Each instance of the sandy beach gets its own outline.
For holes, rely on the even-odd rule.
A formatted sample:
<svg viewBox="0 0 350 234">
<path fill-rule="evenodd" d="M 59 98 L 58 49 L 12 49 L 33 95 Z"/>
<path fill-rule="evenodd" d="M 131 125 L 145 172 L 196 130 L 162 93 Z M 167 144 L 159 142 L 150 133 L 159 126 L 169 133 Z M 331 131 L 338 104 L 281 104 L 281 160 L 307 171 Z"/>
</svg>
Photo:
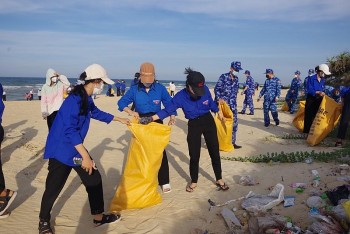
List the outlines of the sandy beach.
<svg viewBox="0 0 350 234">
<path fill-rule="evenodd" d="M 314 189 L 311 185 L 312 179 L 311 170 L 316 169 L 321 177 L 321 185 L 316 189 L 322 192 L 345 183 L 336 180 L 339 174 L 332 173 L 338 165 L 334 163 L 259 163 L 260 164 L 222 160 L 223 178 L 230 187 L 228 191 L 216 191 L 215 179 L 207 149 L 203 140 L 202 145 L 198 186 L 193 193 L 186 192 L 185 188 L 190 179 L 189 174 L 189 159 L 186 139 L 187 121 L 184 117 L 183 112 L 179 109 L 176 125 L 172 127 L 170 142 L 166 148 L 169 162 L 172 193 L 162 194 L 162 204 L 139 210 L 127 210 L 121 212 L 122 220 L 118 223 L 103 227 L 94 228 L 85 189 L 76 173 L 72 172 L 52 211 L 52 223 L 56 233 L 181 233 L 199 233 L 206 230 L 210 233 L 227 233 L 228 229 L 220 213 L 222 208 L 209 209 L 208 198 L 218 203 L 245 196 L 250 191 L 267 196 L 270 188 L 278 183 L 285 185 L 285 195 L 292 195 L 296 197 L 295 206 L 285 208 L 282 203 L 273 208 L 272 212 L 291 217 L 294 223 L 301 228 L 306 228 L 310 222 L 307 215 L 309 209 L 304 202 L 309 196 L 309 192 Z M 7 187 L 18 191 L 17 197 L 10 208 L 12 212 L 9 218 L 0 220 L 1 229 L 9 233 L 37 233 L 39 210 L 47 173 L 47 161 L 42 159 L 46 139 L 48 131 L 46 121 L 42 119 L 40 111 L 40 101 L 17 101 L 5 102 L 6 107 L 3 118 L 3 124 L 5 131 L 5 139 L 2 145 L 2 154 L 3 168 Z M 324 144 L 312 147 L 302 139 L 282 139 L 287 134 L 298 134 L 297 130 L 292 124 L 294 114 L 279 112 L 280 126 L 270 125 L 267 129 L 263 124 L 262 101 L 256 103 L 257 93 L 254 98 L 255 104 L 255 116 L 239 115 L 237 142 L 243 148 L 230 152 L 220 152 L 223 157 L 253 156 L 269 152 L 318 151 L 331 151 L 335 149 Z M 102 176 L 104 188 L 105 208 L 107 210 L 120 180 L 126 160 L 131 133 L 126 126 L 115 122 L 108 125 L 97 121 L 91 121 L 90 129 L 84 144 L 94 159 Z M 126 113 L 122 113 L 117 110 L 118 97 L 107 97 L 101 94 L 94 102 L 100 109 L 119 116 L 128 117 Z M 241 175 L 251 175 L 259 184 L 252 186 L 243 186 L 238 183 Z M 237 201 L 225 206 L 230 209 L 237 207 L 236 214 L 242 223 L 247 223 L 243 216 L 244 211 Z M 294 182 L 305 182 L 308 186 L 303 193 L 298 194 L 289 185 Z M 238 95 L 238 110 L 241 110 L 244 96 Z M 287 90 L 283 90 L 283 97 Z"/>
</svg>

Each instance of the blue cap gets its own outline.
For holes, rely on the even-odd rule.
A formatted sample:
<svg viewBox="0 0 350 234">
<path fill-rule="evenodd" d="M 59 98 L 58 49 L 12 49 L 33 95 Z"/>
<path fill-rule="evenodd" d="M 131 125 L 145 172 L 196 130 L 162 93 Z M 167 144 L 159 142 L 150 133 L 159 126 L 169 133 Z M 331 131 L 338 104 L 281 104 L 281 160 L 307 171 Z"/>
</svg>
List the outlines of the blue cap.
<svg viewBox="0 0 350 234">
<path fill-rule="evenodd" d="M 269 68 L 265 70 L 267 71 L 263 74 L 270 74 L 268 73 L 273 74 L 273 70 Z"/>
<path fill-rule="evenodd" d="M 299 70 L 297 70 L 296 72 L 295 70 L 295 75 L 300 75 L 301 74 Z"/>
<path fill-rule="evenodd" d="M 249 75 L 250 75 L 250 71 L 248 70 L 247 70 L 243 73 Z"/>
<path fill-rule="evenodd" d="M 241 62 L 237 61 L 233 61 L 231 64 L 231 68 L 232 68 L 238 71 L 240 70 L 244 70 L 241 68 Z"/>
<path fill-rule="evenodd" d="M 314 69 L 309 69 L 308 74 L 310 75 L 315 73 Z"/>
</svg>

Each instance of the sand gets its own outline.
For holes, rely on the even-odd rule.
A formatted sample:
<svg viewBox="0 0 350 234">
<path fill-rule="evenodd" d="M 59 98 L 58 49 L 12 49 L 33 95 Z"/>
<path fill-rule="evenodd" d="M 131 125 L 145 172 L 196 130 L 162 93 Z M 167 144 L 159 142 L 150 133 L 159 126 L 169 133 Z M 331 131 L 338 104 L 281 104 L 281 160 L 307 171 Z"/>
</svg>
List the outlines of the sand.
<svg viewBox="0 0 350 234">
<path fill-rule="evenodd" d="M 338 164 L 333 163 L 263 163 L 255 164 L 222 160 L 223 178 L 230 187 L 228 191 L 217 191 L 209 156 L 203 139 L 198 186 L 193 193 L 186 192 L 185 188 L 189 180 L 189 159 L 186 139 L 187 121 L 180 109 L 176 124 L 172 129 L 170 142 L 166 149 L 168 154 L 172 192 L 167 194 L 162 194 L 163 202 L 155 206 L 139 210 L 130 210 L 122 211 L 122 220 L 118 223 L 97 228 L 93 227 L 86 191 L 76 173 L 72 172 L 52 211 L 52 223 L 56 233 L 193 233 L 197 230 L 207 230 L 211 233 L 225 233 L 229 230 L 220 214 L 222 208 L 209 209 L 208 198 L 219 203 L 244 196 L 250 191 L 264 195 L 269 194 L 271 186 L 281 183 L 285 186 L 285 195 L 296 196 L 295 206 L 285 208 L 281 204 L 273 208 L 273 213 L 290 216 L 295 224 L 305 229 L 309 223 L 307 216 L 308 208 L 304 203 L 312 189 L 311 169 L 317 169 L 321 177 L 321 185 L 316 190 L 323 191 L 344 184 L 336 180 L 338 174 L 332 173 Z M 3 118 L 3 124 L 5 131 L 5 139 L 2 145 L 2 158 L 7 187 L 18 191 L 18 195 L 10 208 L 12 212 L 9 218 L 0 220 L 1 231 L 6 229 L 6 233 L 37 233 L 38 215 L 47 173 L 47 161 L 42 159 L 46 138 L 48 132 L 46 122 L 41 117 L 39 100 L 33 101 L 15 101 L 7 102 Z M 309 147 L 303 139 L 285 140 L 280 137 L 286 134 L 299 134 L 292 124 L 293 115 L 280 112 L 280 126 L 271 125 L 267 129 L 263 124 L 262 100 L 257 104 L 255 95 L 255 116 L 239 115 L 239 126 L 236 143 L 244 147 L 233 152 L 220 152 L 223 157 L 253 156 L 269 152 L 318 151 L 330 151 L 335 149 L 324 145 Z M 103 181 L 104 188 L 105 208 L 107 209 L 117 187 L 125 165 L 129 142 L 131 135 L 127 127 L 119 123 L 114 122 L 109 125 L 96 121 L 92 121 L 85 143 L 99 168 Z M 101 95 L 94 102 L 102 110 L 121 116 L 128 117 L 125 113 L 118 112 L 116 103 L 119 97 L 108 97 Z M 259 184 L 252 186 L 242 186 L 238 182 L 242 175 L 251 175 Z M 296 194 L 294 189 L 289 186 L 293 182 L 304 182 L 308 185 L 303 194 Z M 237 215 L 243 223 L 247 221 L 241 216 L 244 212 L 237 201 L 225 206 L 230 209 L 234 207 L 238 208 Z M 243 96 L 238 96 L 238 111 L 242 108 Z"/>
</svg>

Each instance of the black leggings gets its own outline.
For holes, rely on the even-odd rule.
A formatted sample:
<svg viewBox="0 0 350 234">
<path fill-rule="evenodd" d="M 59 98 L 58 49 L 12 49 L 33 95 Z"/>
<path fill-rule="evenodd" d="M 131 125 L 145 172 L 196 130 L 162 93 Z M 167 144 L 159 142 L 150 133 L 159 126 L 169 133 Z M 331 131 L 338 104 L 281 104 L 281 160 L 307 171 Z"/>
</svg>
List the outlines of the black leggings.
<svg viewBox="0 0 350 234">
<path fill-rule="evenodd" d="M 169 172 L 169 166 L 166 152 L 164 149 L 163 154 L 162 162 L 160 168 L 158 172 L 158 181 L 159 185 L 169 184 L 170 179 Z M 147 117 L 152 116 L 157 113 L 148 113 L 144 114 L 139 114 L 140 117 Z M 155 121 L 155 122 L 163 124 L 163 120 L 159 119 Z"/>
<path fill-rule="evenodd" d="M 93 170 L 93 173 L 90 175 L 83 169 L 80 166 L 74 167 L 69 166 L 62 163 L 55 159 L 51 158 L 49 159 L 48 168 L 49 171 L 46 180 L 46 186 L 45 191 L 43 195 L 41 203 L 41 207 L 39 216 L 40 220 L 50 221 L 51 215 L 50 215 L 53 205 L 59 194 L 63 188 L 70 173 L 73 168 L 76 171 L 85 187 L 88 194 L 88 197 L 92 216 L 93 215 L 100 214 L 104 212 L 104 204 L 102 182 L 101 176 L 98 170 Z"/>
<path fill-rule="evenodd" d="M 4 138 L 4 130 L 1 124 L 0 126 L 0 193 L 6 188 L 5 184 L 5 180 L 2 168 L 1 153 L 1 144 Z"/>
<path fill-rule="evenodd" d="M 201 135 L 203 134 L 208 150 L 211 160 L 216 180 L 222 179 L 222 175 L 221 162 L 219 151 L 219 146 L 216 126 L 213 117 L 210 112 L 200 117 L 188 121 L 188 131 L 187 140 L 189 152 L 190 160 L 190 167 L 189 165 L 191 180 L 192 183 L 197 183 L 198 179 L 199 167 L 199 163 L 201 147 Z"/>
<path fill-rule="evenodd" d="M 345 139 L 346 134 L 348 126 L 350 119 L 350 92 L 348 92 L 343 98 L 343 105 L 341 117 L 339 126 L 338 131 L 338 135 L 336 136 L 340 139 Z"/>
<path fill-rule="evenodd" d="M 57 114 L 57 111 L 55 111 L 48 116 L 47 117 L 47 121 L 48 129 L 50 130 L 51 127 Z"/>
<path fill-rule="evenodd" d="M 317 95 L 315 96 L 308 94 L 306 100 L 305 106 L 304 121 L 304 126 L 303 133 L 309 133 L 311 126 L 316 115 L 318 111 L 320 105 L 322 101 L 323 97 Z"/>
</svg>

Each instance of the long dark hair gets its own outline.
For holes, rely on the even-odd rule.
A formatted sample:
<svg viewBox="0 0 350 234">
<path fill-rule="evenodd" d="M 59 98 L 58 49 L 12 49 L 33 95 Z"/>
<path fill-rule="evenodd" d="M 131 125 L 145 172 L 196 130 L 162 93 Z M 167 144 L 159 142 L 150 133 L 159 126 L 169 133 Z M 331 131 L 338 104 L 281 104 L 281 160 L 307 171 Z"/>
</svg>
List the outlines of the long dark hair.
<svg viewBox="0 0 350 234">
<path fill-rule="evenodd" d="M 85 80 L 86 76 L 87 78 L 86 72 L 82 72 L 78 80 L 76 85 L 74 87 L 71 92 L 71 94 L 75 95 L 79 95 L 81 97 L 81 101 L 79 115 L 87 115 L 88 111 L 88 98 L 89 96 L 86 91 L 84 87 L 84 85 L 88 85 L 86 84 L 97 82 L 102 80 L 100 79 Z"/>
</svg>

